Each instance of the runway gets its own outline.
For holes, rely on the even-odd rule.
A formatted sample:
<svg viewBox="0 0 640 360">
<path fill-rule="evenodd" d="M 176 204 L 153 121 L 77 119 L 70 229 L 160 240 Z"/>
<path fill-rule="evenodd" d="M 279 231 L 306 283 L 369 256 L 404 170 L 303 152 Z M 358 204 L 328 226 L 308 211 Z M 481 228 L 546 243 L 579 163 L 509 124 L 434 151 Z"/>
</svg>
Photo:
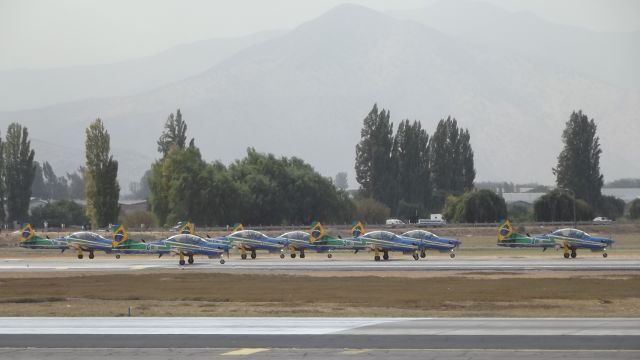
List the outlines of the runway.
<svg viewBox="0 0 640 360">
<path fill-rule="evenodd" d="M 0 272 L 35 272 L 78 271 L 82 272 L 97 271 L 167 270 L 176 269 L 211 271 L 316 271 L 399 271 L 503 271 L 507 272 L 530 271 L 640 271 L 640 259 L 585 258 L 581 259 L 490 258 L 480 259 L 422 259 L 418 261 L 404 259 L 376 262 L 368 259 L 356 260 L 348 259 L 344 260 L 334 259 L 315 260 L 307 259 L 271 259 L 243 260 L 231 258 L 224 265 L 213 259 L 196 258 L 196 264 L 180 266 L 175 258 L 123 258 L 119 259 L 109 258 L 86 259 L 82 260 L 62 256 L 58 258 L 44 258 L 4 259 L 0 260 Z"/>
<path fill-rule="evenodd" d="M 262 318 L 0 318 L 0 358 L 15 359 L 47 358 L 51 360 L 95 358 L 124 359 L 135 357 L 141 359 L 170 359 L 186 357 L 197 359 L 223 359 L 231 357 L 258 359 L 390 359 L 439 359 L 443 358 L 462 359 L 565 359 L 569 357 L 579 357 L 585 359 L 637 359 L 640 354 L 640 319 L 580 319 L 418 318 Z"/>
<path fill-rule="evenodd" d="M 226 348 L 236 347 L 257 348 L 301 348 L 426 349 L 543 349 L 640 350 L 640 319 L 578 319 L 424 318 L 263 318 L 0 318 L 0 347 L 75 348 Z"/>
</svg>

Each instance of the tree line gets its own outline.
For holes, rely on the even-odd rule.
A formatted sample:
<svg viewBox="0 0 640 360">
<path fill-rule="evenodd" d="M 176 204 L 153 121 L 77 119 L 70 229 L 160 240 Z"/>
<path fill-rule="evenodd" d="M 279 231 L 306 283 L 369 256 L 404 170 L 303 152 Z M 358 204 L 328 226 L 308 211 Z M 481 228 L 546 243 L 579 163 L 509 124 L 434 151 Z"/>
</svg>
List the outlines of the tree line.
<svg viewBox="0 0 640 360">
<path fill-rule="evenodd" d="M 454 117 L 439 120 L 433 135 L 429 136 L 419 121 L 402 120 L 395 131 L 389 110 L 379 110 L 375 104 L 363 121 L 360 141 L 356 147 L 355 170 L 360 189 L 356 194 L 348 194 L 346 173 L 339 173 L 334 180 L 322 176 L 303 160 L 260 153 L 250 147 L 245 157 L 228 165 L 204 160 L 193 138 L 187 141 L 187 125 L 179 109 L 168 117 L 157 143 L 159 158 L 132 189 L 139 196 L 149 199 L 150 212 L 130 218 L 135 225 L 142 221 L 163 225 L 187 219 L 203 225 L 226 225 L 241 221 L 251 224 L 307 224 L 316 219 L 337 223 L 347 223 L 354 219 L 378 223 L 391 216 L 412 219 L 434 212 L 442 212 L 450 222 L 493 222 L 506 218 L 508 210 L 524 218 L 528 216 L 539 221 L 567 221 L 572 219 L 574 201 L 577 220 L 589 220 L 597 213 L 617 217 L 626 210 L 623 200 L 600 194 L 604 179 L 599 170 L 600 146 L 595 122 L 580 111 L 572 113 L 562 135 L 564 147 L 553 170 L 558 188 L 540 198 L 530 209 L 506 206 L 504 199 L 489 188 L 499 184 L 506 188 L 515 186 L 509 183 L 485 183 L 479 191 L 475 187 L 474 155 L 468 130 L 461 128 Z M 72 201 L 50 203 L 34 210 L 31 219 L 40 222 L 52 218 L 61 223 L 88 222 L 96 228 L 124 220 L 119 215 L 120 186 L 117 181 L 118 163 L 110 153 L 110 136 L 101 119 L 97 119 L 85 130 L 85 164 L 72 174 L 57 176 L 48 162 L 37 163 L 31 148 L 27 128 L 15 123 L 9 125 L 4 142 L 0 137 L 0 217 L 10 222 L 29 220 L 29 204 L 32 194 L 50 200 L 87 199 L 84 209 Z M 640 199 L 629 206 L 630 217 L 640 216 Z"/>
<path fill-rule="evenodd" d="M 394 125 L 390 120 L 390 110 L 379 110 L 376 103 L 363 121 L 360 141 L 356 147 L 356 158 L 355 163 L 356 179 L 360 186 L 359 196 L 372 199 L 385 205 L 393 216 L 414 219 L 432 212 L 440 212 L 447 201 L 452 202 L 454 198 L 447 200 L 450 195 L 460 196 L 473 190 L 475 177 L 474 156 L 468 129 L 460 128 L 456 119 L 449 116 L 439 121 L 435 131 L 430 138 L 419 121 L 402 120 L 394 133 Z"/>
</svg>

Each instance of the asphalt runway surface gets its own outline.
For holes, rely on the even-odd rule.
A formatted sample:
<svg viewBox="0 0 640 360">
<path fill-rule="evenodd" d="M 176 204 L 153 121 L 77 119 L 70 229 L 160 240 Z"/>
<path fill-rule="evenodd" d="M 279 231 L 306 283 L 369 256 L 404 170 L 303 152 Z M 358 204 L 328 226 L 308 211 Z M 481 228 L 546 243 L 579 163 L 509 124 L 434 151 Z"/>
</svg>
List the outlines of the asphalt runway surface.
<svg viewBox="0 0 640 360">
<path fill-rule="evenodd" d="M 126 358 L 159 359 L 185 357 L 200 359 L 243 357 L 255 359 L 337 358 L 342 359 L 364 358 L 371 359 L 403 358 L 526 359 L 536 358 L 637 359 L 640 354 L 640 319 L 572 319 L 427 318 L 0 318 L 0 359 L 29 359 L 46 357 L 50 360 L 84 358 Z"/>
<path fill-rule="evenodd" d="M 640 271 L 640 259 L 587 258 L 569 259 L 501 258 L 471 259 L 422 259 L 418 261 L 410 259 L 398 259 L 376 262 L 371 259 L 289 259 L 271 259 L 243 260 L 231 258 L 221 265 L 217 259 L 197 257 L 195 264 L 180 266 L 177 262 L 177 257 L 156 258 L 152 257 L 133 257 L 117 259 L 109 257 L 100 257 L 80 260 L 72 257 L 62 255 L 57 258 L 22 258 L 0 259 L 0 272 L 9 272 L 108 271 L 187 269 L 217 271 L 222 270 L 231 271 L 235 270 L 258 271 L 272 270 L 285 271 L 394 271 L 503 271 L 507 272 L 528 271 Z"/>
</svg>

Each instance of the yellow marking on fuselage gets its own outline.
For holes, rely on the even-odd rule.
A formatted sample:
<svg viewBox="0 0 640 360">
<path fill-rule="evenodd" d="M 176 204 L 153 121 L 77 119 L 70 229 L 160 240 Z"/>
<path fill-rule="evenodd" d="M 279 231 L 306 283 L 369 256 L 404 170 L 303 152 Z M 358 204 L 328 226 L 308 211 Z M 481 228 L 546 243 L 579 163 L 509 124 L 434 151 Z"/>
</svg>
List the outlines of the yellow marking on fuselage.
<svg viewBox="0 0 640 360">
<path fill-rule="evenodd" d="M 222 354 L 220 355 L 231 356 L 241 356 L 248 355 L 271 350 L 267 348 L 242 348 L 244 349 L 239 349 L 230 351 Z"/>
</svg>

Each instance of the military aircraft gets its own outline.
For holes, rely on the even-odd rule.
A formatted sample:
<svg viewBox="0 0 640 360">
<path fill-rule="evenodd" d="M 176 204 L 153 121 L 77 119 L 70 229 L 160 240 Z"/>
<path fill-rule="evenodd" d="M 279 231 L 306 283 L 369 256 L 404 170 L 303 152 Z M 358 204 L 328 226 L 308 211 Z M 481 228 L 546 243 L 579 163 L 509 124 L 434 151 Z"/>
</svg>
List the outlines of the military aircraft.
<svg viewBox="0 0 640 360">
<path fill-rule="evenodd" d="M 148 244 L 147 250 L 151 252 L 158 253 L 161 257 L 163 253 L 173 253 L 179 255 L 179 265 L 185 265 L 185 255 L 187 259 L 188 264 L 194 264 L 194 255 L 204 255 L 211 259 L 219 257 L 221 265 L 225 263 L 223 256 L 226 252 L 227 256 L 230 248 L 229 243 L 223 238 L 205 238 L 195 235 L 192 224 L 188 222 L 181 227 L 178 234 L 162 240 L 158 240 Z"/>
<path fill-rule="evenodd" d="M 542 248 L 544 252 L 548 248 L 554 248 L 556 245 L 554 241 L 545 235 L 530 235 L 528 234 L 524 235 L 514 232 L 513 228 L 509 220 L 505 220 L 503 224 L 498 229 L 497 237 L 498 239 L 497 245 L 502 247 L 519 248 Z"/>
<path fill-rule="evenodd" d="M 285 248 L 289 251 L 291 258 L 296 258 L 296 251 L 300 252 L 300 258 L 305 258 L 305 250 L 311 250 L 320 253 L 327 253 L 327 258 L 332 258 L 332 253 L 336 250 L 353 250 L 358 251 L 366 248 L 366 244 L 361 240 L 336 238 L 326 234 L 324 229 L 320 222 L 313 222 L 310 233 L 302 231 L 291 231 L 279 236 L 285 239 Z M 284 252 L 279 257 L 285 258 Z"/>
<path fill-rule="evenodd" d="M 567 228 L 563 229 L 559 229 L 545 235 L 547 237 L 552 240 L 560 247 L 564 250 L 564 258 L 576 258 L 577 254 L 577 249 L 588 249 L 594 252 L 597 251 L 603 251 L 602 255 L 605 259 L 608 255 L 607 252 L 607 247 L 611 247 L 615 241 L 611 239 L 593 236 L 583 231 L 572 228 Z"/>
<path fill-rule="evenodd" d="M 243 225 L 242 224 L 238 224 L 232 233 L 223 237 L 232 246 L 240 251 L 241 257 L 243 260 L 247 259 L 247 252 L 249 252 L 252 259 L 257 257 L 256 250 L 266 250 L 270 253 L 280 253 L 282 258 L 284 257 L 284 248 L 287 242 L 287 240 L 281 237 L 276 238 L 270 237 L 260 232 L 252 230 L 244 230 Z"/>
<path fill-rule="evenodd" d="M 353 238 L 363 242 L 367 248 L 374 252 L 374 261 L 381 261 L 380 253 L 382 253 L 382 259 L 387 260 L 389 259 L 389 252 L 401 252 L 404 254 L 413 254 L 413 258 L 418 261 L 419 257 L 419 252 L 420 248 L 416 239 L 407 238 L 387 231 L 379 230 L 365 233 L 364 226 L 361 222 L 358 222 L 352 229 Z"/>
<path fill-rule="evenodd" d="M 61 250 L 62 253 L 69 247 L 67 243 L 64 239 L 64 237 L 53 239 L 48 238 L 50 237 L 43 238 L 37 235 L 31 224 L 27 223 L 21 226 L 20 235 L 20 241 L 19 246 L 24 248 L 33 249 L 52 249 Z"/>
<path fill-rule="evenodd" d="M 89 259 L 94 259 L 94 255 L 96 251 L 102 251 L 106 253 L 114 253 L 113 245 L 113 241 L 93 232 L 87 231 L 82 231 L 80 232 L 76 232 L 69 235 L 64 238 L 68 244 L 70 249 L 76 249 L 78 259 L 83 259 L 83 252 L 89 252 Z"/>
<path fill-rule="evenodd" d="M 413 230 L 404 233 L 399 236 L 410 239 L 414 239 L 418 241 L 417 245 L 419 250 L 419 255 L 422 259 L 426 257 L 426 250 L 436 250 L 440 252 L 448 252 L 451 259 L 455 258 L 455 254 L 454 250 L 460 246 L 461 240 L 442 238 L 430 232 L 423 230 Z"/>
<path fill-rule="evenodd" d="M 146 243 L 144 239 L 138 240 L 130 239 L 123 225 L 115 225 L 112 237 L 112 249 L 116 254 L 116 258 L 119 259 L 122 254 L 157 254 L 161 257 L 162 255 L 170 253 L 170 248 L 165 246 L 165 247 L 158 246 L 151 249 L 148 243 Z"/>
</svg>

